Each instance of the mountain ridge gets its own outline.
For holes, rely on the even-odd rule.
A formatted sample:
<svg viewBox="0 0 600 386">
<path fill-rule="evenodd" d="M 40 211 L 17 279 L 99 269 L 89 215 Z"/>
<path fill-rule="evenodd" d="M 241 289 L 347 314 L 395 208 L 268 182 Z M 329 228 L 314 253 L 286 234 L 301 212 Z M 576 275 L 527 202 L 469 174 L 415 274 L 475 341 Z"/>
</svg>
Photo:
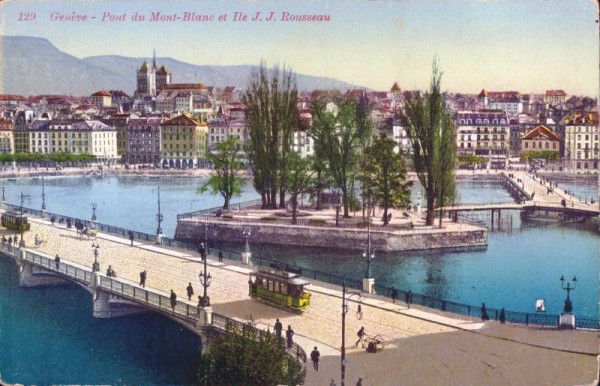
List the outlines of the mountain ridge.
<svg viewBox="0 0 600 386">
<path fill-rule="evenodd" d="M 82 58 L 78 58 L 57 48 L 48 39 L 39 37 L 2 35 L 0 38 L 2 50 L 0 61 L 2 72 L 1 92 L 6 94 L 33 95 L 44 94 L 89 95 L 98 90 L 122 90 L 133 96 L 136 86 L 136 72 L 144 61 L 152 62 L 152 58 L 132 57 L 121 55 L 95 55 Z M 250 64 L 230 65 L 200 65 L 186 62 L 170 57 L 161 57 L 157 59 L 157 66 L 164 65 L 172 74 L 172 83 L 200 83 L 217 87 L 234 86 L 240 89 L 245 89 L 251 72 L 259 66 Z M 366 87 L 354 85 L 337 79 L 296 73 L 297 86 L 300 91 L 308 91 L 316 89 L 367 89 Z"/>
</svg>

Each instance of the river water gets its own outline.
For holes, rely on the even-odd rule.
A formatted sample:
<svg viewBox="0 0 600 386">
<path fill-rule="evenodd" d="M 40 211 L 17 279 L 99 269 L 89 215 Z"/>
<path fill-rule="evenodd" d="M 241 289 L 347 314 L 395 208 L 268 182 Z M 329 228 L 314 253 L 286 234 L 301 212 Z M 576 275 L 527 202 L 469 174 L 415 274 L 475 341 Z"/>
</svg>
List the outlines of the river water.
<svg viewBox="0 0 600 386">
<path fill-rule="evenodd" d="M 0 258 L 0 373 L 5 381 L 31 384 L 68 383 L 109 384 L 132 383 L 186 383 L 197 357 L 198 338 L 169 319 L 154 314 L 108 320 L 93 319 L 91 297 L 85 290 L 73 286 L 27 289 L 18 287 L 17 270 L 13 263 Z M 593 220 L 580 224 L 522 223 L 517 212 L 502 213 L 501 230 L 490 231 L 488 248 L 464 251 L 426 251 L 377 255 L 371 267 L 376 283 L 474 305 L 484 302 L 490 307 L 533 313 L 536 299 L 545 299 L 548 313 L 560 313 L 565 296 L 558 281 L 562 273 L 568 278 L 577 275 L 577 289 L 571 293 L 576 315 L 598 316 L 598 275 L 600 268 L 598 257 L 598 221 Z M 201 178 L 161 178 L 157 180 L 140 177 L 58 177 L 44 179 L 47 211 L 80 218 L 92 218 L 92 202 L 97 204 L 96 214 L 99 222 L 150 233 L 156 232 L 157 187 L 160 183 L 161 210 L 164 215 L 163 230 L 165 235 L 172 236 L 176 226 L 176 214 L 221 205 L 221 198 L 207 194 L 197 195 L 194 190 L 206 180 Z M 361 278 L 367 265 L 358 253 L 292 248 L 266 247 L 252 239 L 253 256 L 270 256 L 302 266 L 357 278 Z M 467 180 L 459 182 L 459 202 L 464 203 L 508 203 L 514 201 L 498 181 Z M 7 203 L 19 204 L 21 193 L 29 195 L 24 206 L 41 209 L 41 178 L 3 181 Z M 583 197 L 598 198 L 596 180 L 566 181 L 570 190 Z M 259 197 L 249 185 L 238 200 L 243 201 Z M 423 195 L 416 186 L 413 190 L 413 199 Z M 488 215 L 479 215 L 478 219 L 489 222 Z M 233 250 L 241 245 L 226 245 Z"/>
</svg>

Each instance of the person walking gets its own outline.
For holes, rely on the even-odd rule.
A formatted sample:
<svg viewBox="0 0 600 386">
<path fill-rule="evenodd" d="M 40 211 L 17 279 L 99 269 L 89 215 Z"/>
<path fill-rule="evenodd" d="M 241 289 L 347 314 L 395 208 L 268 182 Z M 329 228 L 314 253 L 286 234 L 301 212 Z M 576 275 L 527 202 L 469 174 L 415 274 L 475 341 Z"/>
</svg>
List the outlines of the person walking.
<svg viewBox="0 0 600 386">
<path fill-rule="evenodd" d="M 171 290 L 170 298 L 170 302 L 173 312 L 174 312 L 175 307 L 177 303 L 177 295 L 173 292 L 175 291 Z"/>
<path fill-rule="evenodd" d="M 56 270 L 59 270 L 60 264 L 60 258 L 58 254 L 57 254 L 55 258 Z"/>
<path fill-rule="evenodd" d="M 274 327 L 275 332 L 278 339 L 279 340 L 281 340 L 282 336 L 282 331 L 283 327 L 282 324 L 278 318 L 277 317 Z"/>
<path fill-rule="evenodd" d="M 188 300 L 191 300 L 191 297 L 194 293 L 193 288 L 191 284 L 191 282 L 190 281 L 186 289 L 188 297 Z"/>
<path fill-rule="evenodd" d="M 409 291 L 405 293 L 405 301 L 407 308 L 411 309 L 410 308 L 410 305 L 412 301 L 412 293 L 409 289 Z"/>
<path fill-rule="evenodd" d="M 361 343 L 362 348 L 366 347 L 365 346 L 364 337 L 365 335 L 364 326 L 360 328 L 360 329 L 357 333 L 358 338 L 359 338 L 356 343 L 355 346 L 358 347 L 358 343 Z"/>
<path fill-rule="evenodd" d="M 145 288 L 145 286 L 147 274 L 145 270 L 141 272 L 140 273 L 140 283 L 139 285 Z"/>
<path fill-rule="evenodd" d="M 293 343 L 293 339 L 294 331 L 291 329 L 291 325 L 288 325 L 288 330 L 287 328 L 286 332 L 287 348 L 291 348 Z"/>
<path fill-rule="evenodd" d="M 316 346 L 315 346 L 313 351 L 311 352 L 310 357 L 313 363 L 313 368 L 317 371 L 319 370 L 318 365 L 319 363 L 320 353 L 317 348 Z"/>
<path fill-rule="evenodd" d="M 204 244 L 205 243 L 201 243 L 198 249 L 198 251 L 201 257 L 201 259 L 203 262 L 206 257 L 206 250 Z"/>
<path fill-rule="evenodd" d="M 391 287 L 391 297 L 394 304 L 398 296 L 398 290 L 393 287 Z"/>
<path fill-rule="evenodd" d="M 356 384 L 356 386 L 362 386 L 362 378 L 359 378 Z"/>
<path fill-rule="evenodd" d="M 481 318 L 484 322 L 488 320 L 489 320 L 489 315 L 488 317 L 486 306 L 485 308 L 485 303 L 482 303 L 481 312 Z"/>
<path fill-rule="evenodd" d="M 223 262 L 223 255 L 222 251 L 219 251 L 218 256 L 218 260 L 219 262 Z"/>
<path fill-rule="evenodd" d="M 331 379 L 330 385 L 328 386 L 336 386 L 336 384 L 334 380 L 335 379 Z"/>
<path fill-rule="evenodd" d="M 501 324 L 505 324 L 506 317 L 505 316 L 505 310 L 503 307 L 500 312 L 499 319 Z"/>
</svg>

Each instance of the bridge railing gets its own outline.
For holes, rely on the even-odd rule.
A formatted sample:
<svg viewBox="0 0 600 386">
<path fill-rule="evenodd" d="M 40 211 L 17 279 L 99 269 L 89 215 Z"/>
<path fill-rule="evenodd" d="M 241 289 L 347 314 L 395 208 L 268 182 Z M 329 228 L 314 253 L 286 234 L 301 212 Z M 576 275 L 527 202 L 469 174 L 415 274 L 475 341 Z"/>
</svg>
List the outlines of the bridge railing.
<svg viewBox="0 0 600 386">
<path fill-rule="evenodd" d="M 219 211 L 223 212 L 223 207 L 215 207 L 213 208 L 205 209 L 181 214 L 177 214 L 177 220 L 196 217 L 201 216 L 213 216 L 219 212 Z M 234 204 L 231 204 L 230 207 L 233 210 L 242 210 L 252 208 L 260 208 L 262 204 L 262 199 L 257 199 L 255 200 L 247 201 Z"/>
<path fill-rule="evenodd" d="M 173 305 L 171 302 L 170 296 L 166 296 L 158 292 L 139 287 L 139 286 L 126 283 L 117 279 L 107 277 L 100 274 L 100 287 L 108 292 L 119 295 L 120 297 L 144 304 L 149 308 L 166 312 L 191 321 L 195 321 L 199 318 L 198 306 L 180 300 L 176 300 Z"/>
<path fill-rule="evenodd" d="M 396 289 L 398 293 L 397 301 L 405 303 L 408 298 L 410 303 L 446 312 L 473 317 L 482 317 L 482 307 L 464 304 L 429 296 Z M 555 314 L 537 313 L 529 313 L 505 310 L 505 321 L 517 324 L 558 327 L 560 316 Z M 600 320 L 597 318 L 576 315 L 576 327 L 588 329 L 600 329 Z M 382 296 L 391 297 L 391 287 L 388 287 L 375 284 L 376 293 Z M 490 308 L 486 307 L 487 314 L 491 320 L 500 320 L 501 309 Z"/>
<path fill-rule="evenodd" d="M 24 253 L 24 259 L 35 266 L 45 268 L 47 271 L 51 271 L 86 284 L 91 284 L 93 281 L 93 273 L 89 270 L 84 269 L 71 264 L 67 264 L 63 262 L 57 263 L 53 258 L 27 251 Z"/>
<path fill-rule="evenodd" d="M 250 324 L 239 321 L 219 314 L 213 313 L 213 323 L 212 325 L 221 331 L 228 332 L 234 332 L 251 331 L 258 340 L 271 332 L 259 329 Z M 290 345 L 283 341 L 282 344 L 285 344 L 286 352 L 289 356 L 295 359 L 301 366 L 301 376 L 303 380 L 306 373 L 306 366 L 307 356 L 305 350 L 295 342 Z"/>
</svg>

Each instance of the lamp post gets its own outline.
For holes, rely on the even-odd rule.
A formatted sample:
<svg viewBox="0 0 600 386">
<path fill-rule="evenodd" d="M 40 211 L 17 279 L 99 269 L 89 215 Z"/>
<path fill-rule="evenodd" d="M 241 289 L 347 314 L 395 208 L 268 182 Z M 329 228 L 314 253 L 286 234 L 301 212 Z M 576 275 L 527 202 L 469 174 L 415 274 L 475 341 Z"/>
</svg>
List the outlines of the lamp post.
<svg viewBox="0 0 600 386">
<path fill-rule="evenodd" d="M 348 303 L 352 297 L 357 296 L 361 301 L 363 296 L 358 292 L 346 292 L 346 283 L 344 279 L 343 284 L 342 309 L 342 334 L 341 357 L 341 386 L 345 386 L 345 372 L 346 362 L 345 331 L 346 315 L 349 310 Z M 358 320 L 362 319 L 362 313 L 361 306 L 359 303 L 356 316 Z M 348 297 L 345 296 L 348 294 Z"/>
<path fill-rule="evenodd" d="M 41 176 L 42 180 L 42 206 L 41 208 L 42 212 L 46 210 L 45 193 L 44 172 Z"/>
<path fill-rule="evenodd" d="M 92 206 L 93 214 L 91 219 L 94 223 L 97 219 L 96 214 L 97 205 L 96 203 L 92 203 L 91 206 Z"/>
<path fill-rule="evenodd" d="M 24 200 L 26 199 L 30 200 L 30 196 L 26 194 L 21 193 L 21 197 L 20 216 L 20 226 L 19 224 L 20 232 L 20 239 L 19 246 L 21 247 L 25 247 L 24 236 L 23 215 L 23 208 Z"/>
<path fill-rule="evenodd" d="M 210 274 L 207 270 L 207 259 L 205 256 L 203 260 L 204 265 L 204 269 L 199 275 L 199 279 L 203 287 L 203 295 L 200 301 L 200 307 L 210 307 L 210 301 L 207 294 L 207 290 L 211 283 L 212 278 Z"/>
<path fill-rule="evenodd" d="M 97 259 L 99 254 L 99 249 L 100 247 L 98 243 L 94 242 L 92 244 L 92 248 L 94 255 L 94 262 L 92 266 L 92 272 L 98 272 L 100 269 L 99 264 Z"/>
<path fill-rule="evenodd" d="M 368 238 L 367 249 L 363 254 L 363 258 L 365 258 L 367 262 L 367 269 L 365 273 L 365 278 L 368 279 L 372 278 L 371 269 L 371 262 L 375 257 L 374 251 L 371 250 L 371 243 L 370 224 L 370 220 L 368 216 L 367 220 L 368 224 Z"/>
<path fill-rule="evenodd" d="M 156 241 L 159 245 L 161 242 L 162 231 L 161 224 L 163 220 L 163 216 L 161 212 L 160 205 L 160 186 L 158 186 L 158 212 L 156 216 L 158 224 L 157 229 Z"/>
<path fill-rule="evenodd" d="M 2 200 L 4 203 L 5 199 L 5 187 L 3 184 L 2 189 Z"/>
<path fill-rule="evenodd" d="M 248 239 L 251 234 L 251 233 L 250 229 L 244 229 L 243 231 L 243 235 L 245 239 L 245 245 L 244 250 L 246 253 L 250 252 L 250 248 L 249 246 Z"/>
<path fill-rule="evenodd" d="M 576 282 L 577 282 L 576 276 L 574 276 L 572 280 L 573 285 L 571 288 L 571 282 L 567 282 L 566 286 L 564 285 L 565 279 L 564 280 L 564 275 L 561 275 L 560 282 L 561 280 L 561 288 L 567 292 L 567 297 L 564 304 L 564 312 L 567 313 L 571 313 L 573 309 L 572 303 L 569 295 L 570 291 L 574 291 L 576 286 Z"/>
</svg>

